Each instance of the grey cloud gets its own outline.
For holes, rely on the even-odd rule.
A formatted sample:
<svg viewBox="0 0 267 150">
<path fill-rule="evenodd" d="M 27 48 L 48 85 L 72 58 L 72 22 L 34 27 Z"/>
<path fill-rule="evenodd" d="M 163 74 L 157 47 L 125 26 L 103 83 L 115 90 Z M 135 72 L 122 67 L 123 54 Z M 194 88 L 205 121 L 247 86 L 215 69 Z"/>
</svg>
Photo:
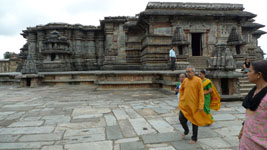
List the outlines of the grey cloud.
<svg viewBox="0 0 267 150">
<path fill-rule="evenodd" d="M 27 4 L 25 4 L 18 0 L 1 0 L 0 3 L 0 35 L 16 35 L 20 33 L 21 31 L 27 27 L 42 23 L 43 22 L 47 22 L 44 20 L 48 20 L 46 18 L 42 17 L 44 15 L 39 12 L 37 12 L 30 7 L 27 7 Z"/>
<path fill-rule="evenodd" d="M 75 14 L 86 12 L 99 12 L 104 13 L 102 12 L 108 11 L 113 8 L 110 7 L 112 4 L 110 0 L 89 0 L 91 1 L 85 0 L 77 0 L 73 2 L 66 6 L 66 10 L 68 13 Z"/>
</svg>

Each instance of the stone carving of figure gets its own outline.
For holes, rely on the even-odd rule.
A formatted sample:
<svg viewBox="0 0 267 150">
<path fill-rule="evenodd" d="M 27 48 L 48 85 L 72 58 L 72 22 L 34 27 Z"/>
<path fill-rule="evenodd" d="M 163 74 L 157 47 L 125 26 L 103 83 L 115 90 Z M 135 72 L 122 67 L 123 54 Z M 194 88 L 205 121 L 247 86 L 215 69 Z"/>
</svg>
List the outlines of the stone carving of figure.
<svg viewBox="0 0 267 150">
<path fill-rule="evenodd" d="M 232 51 L 231 53 L 230 48 L 226 47 L 225 50 L 225 55 L 226 53 L 225 57 L 225 61 L 226 63 L 225 68 L 228 69 L 235 69 L 236 65 L 234 59 L 232 55 Z"/>
<path fill-rule="evenodd" d="M 212 57 L 208 60 L 208 65 L 209 69 L 216 70 L 225 70 L 235 69 L 235 62 L 233 58 L 232 53 L 227 45 L 221 44 L 222 45 L 217 45 L 212 53 Z"/>
</svg>

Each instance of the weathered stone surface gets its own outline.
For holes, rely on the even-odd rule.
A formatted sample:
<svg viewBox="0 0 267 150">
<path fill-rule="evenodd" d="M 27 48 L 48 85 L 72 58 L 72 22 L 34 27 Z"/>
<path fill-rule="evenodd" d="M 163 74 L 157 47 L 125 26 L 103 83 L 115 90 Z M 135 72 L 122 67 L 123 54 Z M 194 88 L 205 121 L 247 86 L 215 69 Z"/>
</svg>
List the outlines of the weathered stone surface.
<svg viewBox="0 0 267 150">
<path fill-rule="evenodd" d="M 10 134 L 14 135 L 21 134 L 31 134 L 46 133 L 51 133 L 54 129 L 56 127 L 50 126 L 43 126 L 41 127 L 30 127 L 14 128 L 1 128 L 0 131 L 1 134 Z"/>
<path fill-rule="evenodd" d="M 129 138 L 121 139 L 115 141 L 116 144 L 126 143 L 139 141 L 140 139 L 137 137 L 133 138 Z"/>
<path fill-rule="evenodd" d="M 149 123 L 160 133 L 169 132 L 173 132 L 174 130 L 174 128 L 169 124 L 165 121 L 161 119 L 155 119 L 153 120 L 148 120 Z"/>
<path fill-rule="evenodd" d="M 175 132 L 172 132 L 168 133 L 163 133 L 153 134 L 143 135 L 142 138 L 145 144 L 158 143 L 169 142 L 181 140 L 181 135 L 179 133 Z"/>
<path fill-rule="evenodd" d="M 234 118 L 236 117 L 230 114 L 217 114 L 212 116 L 215 118 L 213 119 L 217 121 L 223 120 L 222 121 L 232 120 L 236 119 Z"/>
<path fill-rule="evenodd" d="M 198 138 L 203 138 L 214 137 L 218 137 L 219 135 L 210 128 L 208 127 L 199 127 L 198 136 Z"/>
<path fill-rule="evenodd" d="M 139 113 L 143 116 L 147 116 L 156 115 L 157 113 L 151 109 L 140 109 L 142 110 L 138 110 L 138 114 Z"/>
<path fill-rule="evenodd" d="M 45 125 L 52 125 L 60 123 L 66 123 L 70 122 L 70 117 L 69 116 L 59 115 L 57 116 L 46 116 L 41 119 L 44 119 L 45 121 Z"/>
<path fill-rule="evenodd" d="M 137 135 L 141 135 L 153 133 L 157 133 L 156 132 L 148 123 L 145 119 L 141 118 L 136 118 L 138 119 L 129 119 L 130 122 L 134 129 L 137 134 Z"/>
<path fill-rule="evenodd" d="M 111 110 L 107 108 L 97 109 L 89 107 L 83 107 L 79 108 L 75 108 L 72 114 L 74 116 L 82 115 L 87 114 L 93 114 L 91 113 L 96 114 L 100 114 L 107 113 L 111 112 Z"/>
<path fill-rule="evenodd" d="M 121 131 L 119 127 L 120 126 L 108 126 L 107 125 L 106 130 L 107 139 L 110 140 L 120 139 L 123 138 Z"/>
<path fill-rule="evenodd" d="M 113 141 L 100 141 L 102 142 L 97 142 L 85 143 L 71 144 L 67 144 L 63 147 L 65 147 L 65 149 L 72 150 L 88 150 L 88 148 L 92 149 L 93 150 L 111 150 L 113 149 L 112 142 Z"/>
<path fill-rule="evenodd" d="M 142 118 L 137 112 L 130 108 L 129 108 L 125 109 L 125 110 L 130 118 L 131 119 Z"/>
<path fill-rule="evenodd" d="M 26 121 L 28 122 L 24 121 L 23 122 L 21 121 L 19 122 L 15 122 L 8 126 L 11 127 L 20 127 L 35 126 L 39 126 L 43 124 L 43 121 Z"/>
<path fill-rule="evenodd" d="M 50 145 L 54 143 L 52 142 L 26 142 L 28 143 L 24 142 L 26 143 L 1 143 L 0 145 L 0 149 L 2 150 L 15 149 L 19 149 L 23 148 L 28 149 L 26 148 L 31 149 L 36 149 L 40 148 L 44 145 Z"/>
<path fill-rule="evenodd" d="M 96 127 L 105 127 L 106 125 L 104 120 L 103 118 L 98 120 L 97 120 L 94 122 L 78 123 L 68 123 L 60 124 L 56 127 L 56 131 L 62 131 L 70 129 L 86 129 Z"/>
<path fill-rule="evenodd" d="M 136 133 L 132 126 L 128 120 L 119 120 L 118 123 L 119 121 L 119 125 L 121 129 L 124 136 L 127 137 L 132 137 L 136 136 Z"/>
<path fill-rule="evenodd" d="M 0 138 L 0 142 L 3 143 L 12 143 L 16 141 L 20 136 L 21 135 L 3 135 L 1 132 Z"/>
<path fill-rule="evenodd" d="M 175 117 L 166 117 L 165 119 L 168 123 L 172 125 L 179 124 L 180 124 L 179 118 L 178 115 Z"/>
<path fill-rule="evenodd" d="M 63 150 L 63 146 L 56 145 L 54 146 L 43 146 L 41 150 Z"/>
<path fill-rule="evenodd" d="M 108 114 L 104 115 L 107 126 L 112 126 L 117 125 L 117 122 L 115 117 L 111 114 Z"/>
<path fill-rule="evenodd" d="M 143 150 L 144 148 L 144 144 L 141 142 L 127 142 L 129 143 L 124 143 L 120 144 L 120 149 L 123 150 Z"/>
<path fill-rule="evenodd" d="M 223 148 L 227 148 L 232 147 L 229 144 L 220 138 L 218 137 L 213 137 L 215 138 L 211 138 L 199 139 L 198 142 L 203 149 L 208 149 L 215 148 L 219 149 Z"/>
<path fill-rule="evenodd" d="M 148 149 L 150 150 L 175 150 L 175 148 L 171 146 L 167 146 L 169 147 L 165 147 L 153 148 Z"/>
<path fill-rule="evenodd" d="M 57 141 L 62 139 L 63 133 L 56 132 L 58 133 L 42 134 L 27 135 L 23 135 L 23 136 L 19 138 L 19 141 L 25 141 L 23 142 L 30 141 L 40 141 L 38 142 L 45 141 Z"/>
<path fill-rule="evenodd" d="M 61 149 L 88 149 L 88 145 L 96 149 L 105 149 L 121 150 L 121 146 L 126 149 L 134 146 L 134 150 L 143 149 L 168 149 L 172 147 L 176 149 L 194 150 L 237 149 L 239 143 L 237 136 L 242 126 L 242 119 L 239 117 L 246 114 L 238 111 L 234 112 L 237 108 L 242 107 L 242 101 L 232 102 L 222 102 L 222 113 L 216 113 L 215 116 L 219 114 L 228 114 L 235 117 L 224 120 L 216 120 L 211 126 L 203 127 L 199 127 L 199 132 L 198 141 L 195 147 L 189 147 L 194 145 L 188 144 L 192 134 L 192 125 L 189 124 L 190 132 L 185 141 L 180 139 L 183 129 L 179 122 L 176 110 L 172 110 L 166 113 L 160 114 L 156 113 L 152 108 L 157 107 L 161 105 L 166 108 L 173 107 L 166 102 L 172 99 L 176 99 L 175 95 L 170 95 L 157 90 L 152 90 L 148 91 L 144 90 L 130 91 L 96 91 L 92 88 L 88 88 L 88 86 L 69 86 L 29 88 L 19 88 L 0 86 L 0 114 L 5 117 L 0 122 L 0 147 L 3 149 L 35 149 L 33 150 L 48 149 L 54 150 Z M 13 108 L 18 108 L 22 105 L 27 105 L 25 98 L 29 96 L 33 98 L 29 101 L 33 104 L 41 104 L 35 106 L 33 110 L 21 110 L 14 112 L 1 108 L 6 105 L 14 105 Z M 128 117 L 118 120 L 114 115 L 112 110 L 123 110 Z M 25 113 L 14 120 L 7 120 L 8 115 L 17 114 L 20 112 Z M 102 142 L 110 145 L 106 147 L 100 147 L 94 144 L 101 144 Z M 116 130 L 109 130 L 107 126 L 116 126 Z M 135 103 L 139 106 L 143 105 L 141 109 L 132 107 Z M 118 129 L 123 138 L 116 137 Z M 116 134 L 108 133 L 114 137 L 107 136 L 108 131 L 116 132 Z M 33 117 L 29 117 L 28 112 L 34 113 Z M 48 126 L 45 125 L 46 120 L 52 124 Z M 28 126 L 28 124 L 37 125 L 42 122 L 39 126 Z M 158 131 L 170 131 L 166 133 L 158 133 Z M 100 112 L 95 112 L 90 110 L 101 110 Z M 114 140 L 106 141 L 110 138 L 115 138 Z M 7 127 L 12 124 L 16 126 L 13 127 Z M 72 112 L 76 109 L 76 115 Z M 90 111 L 83 109 L 87 107 Z"/>
<path fill-rule="evenodd" d="M 190 141 L 188 140 L 182 140 L 178 141 L 172 142 L 171 143 L 176 150 L 199 150 L 201 149 L 199 145 L 195 144 L 191 144 L 187 143 Z"/>
<path fill-rule="evenodd" d="M 239 134 L 241 127 L 239 126 L 232 126 L 229 128 L 225 128 L 215 129 L 216 132 L 223 136 L 235 136 L 239 135 Z"/>
<path fill-rule="evenodd" d="M 66 131 L 63 138 L 64 142 L 69 143 L 75 143 L 76 141 L 89 142 L 94 141 L 98 141 L 105 140 L 105 132 L 104 128 L 91 128 L 89 129 L 78 129 L 72 130 L 74 129 L 68 130 Z"/>
<path fill-rule="evenodd" d="M 117 119 L 117 120 L 121 120 L 130 118 L 126 113 L 126 112 L 120 109 L 114 109 L 113 112 L 115 116 Z"/>
</svg>

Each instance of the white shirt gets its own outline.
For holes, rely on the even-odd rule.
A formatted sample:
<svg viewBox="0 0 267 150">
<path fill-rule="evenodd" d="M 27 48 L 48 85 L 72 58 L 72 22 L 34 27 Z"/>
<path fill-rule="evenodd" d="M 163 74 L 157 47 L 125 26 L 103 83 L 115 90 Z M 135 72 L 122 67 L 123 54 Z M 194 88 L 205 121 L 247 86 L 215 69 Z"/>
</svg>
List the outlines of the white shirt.
<svg viewBox="0 0 267 150">
<path fill-rule="evenodd" d="M 169 52 L 169 57 L 176 57 L 175 52 L 172 48 Z"/>
</svg>

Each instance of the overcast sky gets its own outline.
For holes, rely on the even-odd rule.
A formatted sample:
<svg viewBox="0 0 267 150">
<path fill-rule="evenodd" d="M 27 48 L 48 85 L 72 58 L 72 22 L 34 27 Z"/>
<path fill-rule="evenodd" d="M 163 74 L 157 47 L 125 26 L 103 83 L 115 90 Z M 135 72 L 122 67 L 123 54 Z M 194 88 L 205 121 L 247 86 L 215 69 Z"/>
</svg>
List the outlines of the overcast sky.
<svg viewBox="0 0 267 150">
<path fill-rule="evenodd" d="M 27 41 L 19 34 L 28 27 L 33 27 L 37 25 L 44 25 L 53 22 L 62 22 L 72 24 L 93 25 L 97 26 L 101 23 L 98 21 L 103 19 L 107 16 L 134 16 L 144 10 L 149 0 L 134 0 L 130 1 L 126 0 L 0 0 L 0 59 L 3 58 L 3 53 L 7 51 L 19 53 L 20 49 Z M 180 1 L 166 0 L 162 0 L 159 2 L 189 2 L 228 3 L 236 3 L 243 4 L 246 12 L 248 11 L 258 15 L 255 19 L 257 23 L 267 25 L 267 17 L 265 1 L 261 0 L 186 0 Z M 263 50 L 267 53 L 267 35 L 263 35 L 259 40 L 259 44 Z M 267 31 L 267 27 L 260 29 L 266 31 Z"/>
</svg>

